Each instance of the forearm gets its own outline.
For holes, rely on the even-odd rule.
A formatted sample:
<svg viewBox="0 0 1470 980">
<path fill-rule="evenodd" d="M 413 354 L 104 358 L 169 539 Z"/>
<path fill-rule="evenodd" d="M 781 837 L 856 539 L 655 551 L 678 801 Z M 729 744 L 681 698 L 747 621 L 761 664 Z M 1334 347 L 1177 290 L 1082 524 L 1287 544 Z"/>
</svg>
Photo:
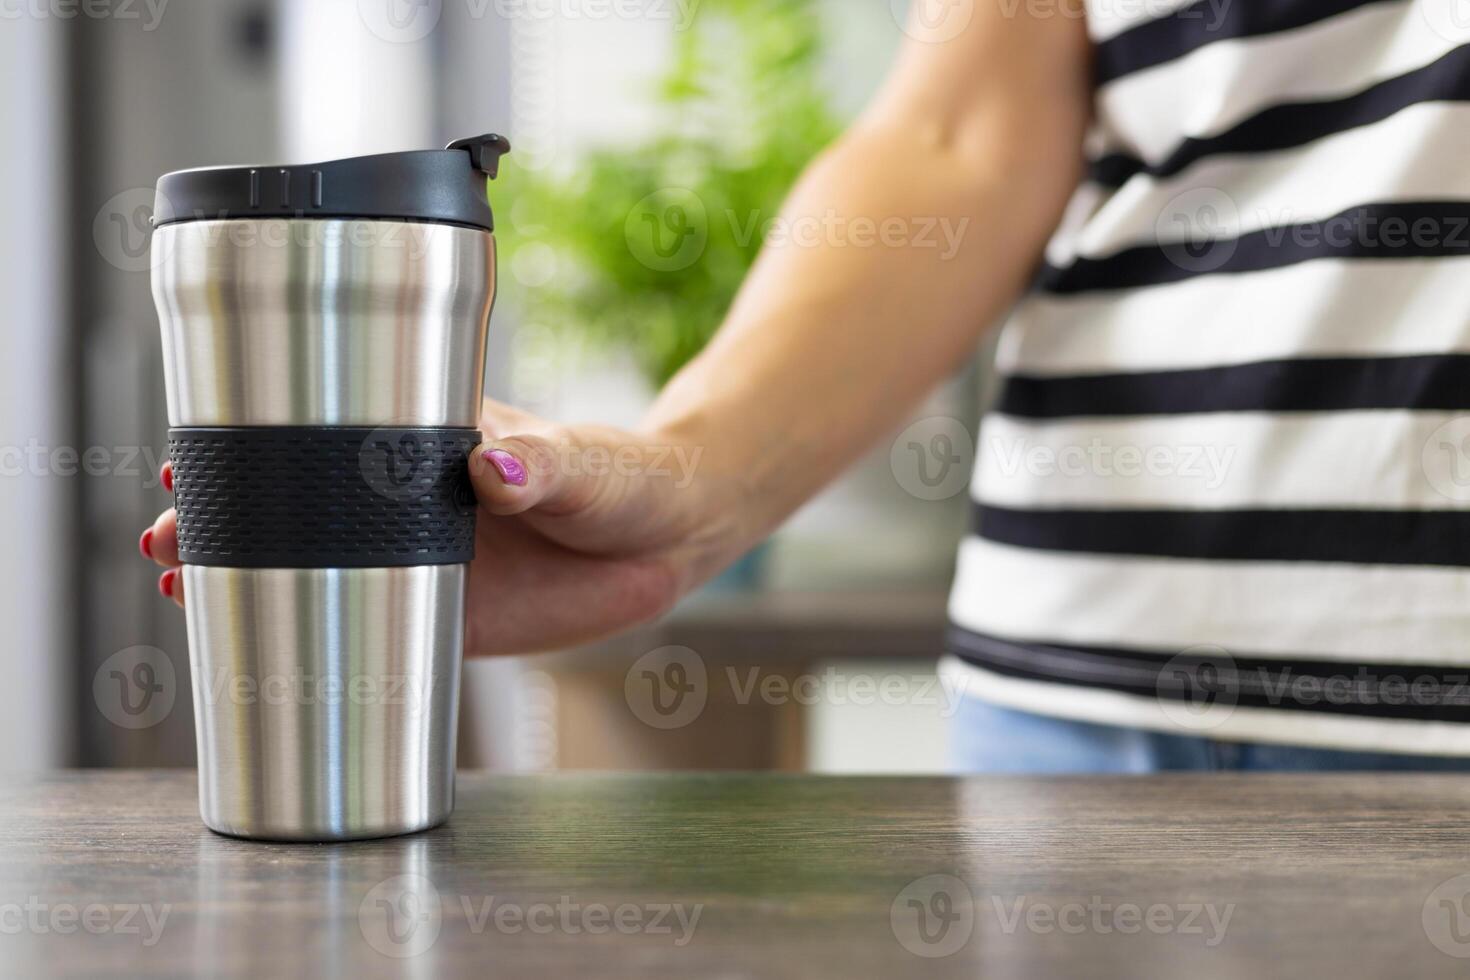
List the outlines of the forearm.
<svg viewBox="0 0 1470 980">
<path fill-rule="evenodd" d="M 800 229 L 769 244 L 711 346 L 668 385 L 647 418 L 647 427 L 667 438 L 702 447 L 707 477 L 722 484 L 717 506 L 739 510 L 731 522 L 736 548 L 760 539 L 883 435 L 898 426 L 932 388 L 959 367 L 1025 286 L 1076 176 L 1077 162 L 1058 161 L 1048 146 L 999 145 L 1010 134 L 956 133 L 939 126 L 899 129 L 881 121 L 860 125 L 814 165 L 786 204 L 778 230 Z M 1027 159 L 1031 153 L 1052 153 L 1051 159 Z"/>
</svg>

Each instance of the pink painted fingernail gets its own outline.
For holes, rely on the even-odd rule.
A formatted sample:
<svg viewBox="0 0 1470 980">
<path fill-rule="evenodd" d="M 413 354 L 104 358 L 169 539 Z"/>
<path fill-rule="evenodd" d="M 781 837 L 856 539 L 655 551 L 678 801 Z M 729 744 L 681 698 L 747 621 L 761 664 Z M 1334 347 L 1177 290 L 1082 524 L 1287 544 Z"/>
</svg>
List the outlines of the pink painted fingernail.
<svg viewBox="0 0 1470 980">
<path fill-rule="evenodd" d="M 171 569 L 164 572 L 160 577 L 158 584 L 160 593 L 166 598 L 173 598 L 173 591 L 174 582 L 178 574 L 177 570 Z"/>
<path fill-rule="evenodd" d="M 505 483 L 515 486 L 525 486 L 527 482 L 527 472 L 521 463 L 509 453 L 499 449 L 487 450 L 481 456 L 494 467 Z"/>
<path fill-rule="evenodd" d="M 151 560 L 153 557 L 151 548 L 153 535 L 154 533 L 152 529 L 145 530 L 139 540 L 139 549 L 143 557 Z"/>
</svg>

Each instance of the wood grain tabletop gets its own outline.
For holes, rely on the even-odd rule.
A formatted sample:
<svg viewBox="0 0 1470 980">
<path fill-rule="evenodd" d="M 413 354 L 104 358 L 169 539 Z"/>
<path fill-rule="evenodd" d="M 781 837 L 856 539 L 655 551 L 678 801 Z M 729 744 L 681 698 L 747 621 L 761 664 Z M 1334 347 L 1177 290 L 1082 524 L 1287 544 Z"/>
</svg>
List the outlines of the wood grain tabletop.
<svg viewBox="0 0 1470 980">
<path fill-rule="evenodd" d="M 216 837 L 198 822 L 191 771 L 72 773 L 0 782 L 0 974 L 9 976 L 452 977 L 1192 977 L 1446 977 L 1470 975 L 1470 779 L 1452 776 L 1234 775 L 1097 778 L 834 778 L 778 775 L 514 776 L 460 775 L 458 808 L 449 825 L 414 837 L 341 845 L 265 845 Z"/>
</svg>

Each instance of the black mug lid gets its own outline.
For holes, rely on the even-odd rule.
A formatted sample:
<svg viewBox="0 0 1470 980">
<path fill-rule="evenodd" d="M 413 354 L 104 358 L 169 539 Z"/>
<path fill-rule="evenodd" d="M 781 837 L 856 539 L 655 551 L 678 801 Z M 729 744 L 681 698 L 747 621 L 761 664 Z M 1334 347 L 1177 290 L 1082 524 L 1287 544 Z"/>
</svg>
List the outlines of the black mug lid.
<svg viewBox="0 0 1470 980">
<path fill-rule="evenodd" d="M 508 140 L 494 133 L 454 141 L 444 150 L 413 151 L 365 156 L 294 166 L 211 167 L 177 171 L 162 176 L 157 183 L 153 222 L 154 226 L 193 221 L 280 217 L 385 219 L 458 224 L 493 231 L 493 217 L 486 193 L 486 178 L 496 178 L 500 158 L 511 150 Z"/>
</svg>

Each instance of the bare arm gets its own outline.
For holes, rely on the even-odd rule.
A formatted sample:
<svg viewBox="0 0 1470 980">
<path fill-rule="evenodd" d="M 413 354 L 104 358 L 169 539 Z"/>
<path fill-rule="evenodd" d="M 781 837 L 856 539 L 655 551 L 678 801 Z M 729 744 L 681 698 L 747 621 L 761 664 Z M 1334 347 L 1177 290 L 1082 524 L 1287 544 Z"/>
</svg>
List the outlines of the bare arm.
<svg viewBox="0 0 1470 980">
<path fill-rule="evenodd" d="M 1021 292 L 1079 176 L 1088 106 L 1088 43 L 1080 17 L 1004 15 L 1001 4 L 979 3 L 969 28 L 948 44 L 909 43 L 885 88 L 850 132 L 812 166 L 785 207 L 782 221 L 812 229 L 827 216 L 890 228 L 889 244 L 861 244 L 857 225 L 824 234 L 838 243 L 768 246 L 717 337 L 665 390 L 645 422 L 655 437 L 708 447 L 707 465 L 729 483 L 740 519 L 738 546 L 760 539 L 879 437 L 900 423 L 929 390 L 956 369 Z"/>
<path fill-rule="evenodd" d="M 638 432 L 550 423 L 489 401 L 481 425 L 490 440 L 477 450 L 470 466 L 482 512 L 472 573 L 467 645 L 471 654 L 516 653 L 578 644 L 657 616 L 683 594 L 740 555 L 910 412 L 923 395 L 958 367 L 1024 287 L 1077 179 L 1088 104 L 1088 46 L 1081 18 L 1057 13 L 1041 18 L 982 1 L 969 27 L 951 42 L 908 44 L 885 88 L 852 130 L 810 168 L 783 211 L 786 224 L 825 233 L 769 244 L 714 341 L 663 392 Z M 163 513 L 140 543 L 146 555 L 170 569 L 178 565 L 175 514 Z M 169 570 L 159 585 L 174 601 L 182 600 L 182 579 Z"/>
</svg>

